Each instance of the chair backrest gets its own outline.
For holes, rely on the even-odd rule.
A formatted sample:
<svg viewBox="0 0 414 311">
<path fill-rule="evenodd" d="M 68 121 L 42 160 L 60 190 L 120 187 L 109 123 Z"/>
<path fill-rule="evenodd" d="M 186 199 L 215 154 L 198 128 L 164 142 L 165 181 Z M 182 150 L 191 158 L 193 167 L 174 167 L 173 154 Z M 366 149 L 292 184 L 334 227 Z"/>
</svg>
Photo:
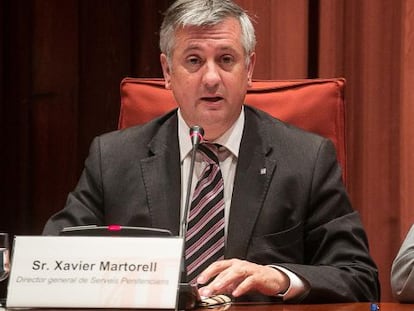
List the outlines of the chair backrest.
<svg viewBox="0 0 414 311">
<path fill-rule="evenodd" d="M 259 108 L 284 121 L 309 131 L 331 139 L 336 148 L 338 160 L 343 170 L 343 180 L 346 181 L 346 150 L 344 92 L 345 81 L 342 77 L 333 79 L 276 80 L 253 80 L 253 86 L 248 91 L 246 98 L 246 104 Z M 119 124 L 120 129 L 143 123 L 163 114 L 177 106 L 171 91 L 164 88 L 164 79 L 126 78 L 121 81 L 121 102 Z"/>
</svg>

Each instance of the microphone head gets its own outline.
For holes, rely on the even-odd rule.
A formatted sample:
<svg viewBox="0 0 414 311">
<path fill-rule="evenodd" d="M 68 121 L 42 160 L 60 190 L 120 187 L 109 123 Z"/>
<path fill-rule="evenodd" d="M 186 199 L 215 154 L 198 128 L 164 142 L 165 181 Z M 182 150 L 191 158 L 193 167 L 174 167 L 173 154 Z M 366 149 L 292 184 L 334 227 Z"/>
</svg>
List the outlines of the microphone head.
<svg viewBox="0 0 414 311">
<path fill-rule="evenodd" d="M 197 147 L 200 142 L 202 142 L 204 134 L 204 130 L 202 127 L 195 125 L 190 128 L 190 136 L 192 143 L 193 147 Z"/>
</svg>

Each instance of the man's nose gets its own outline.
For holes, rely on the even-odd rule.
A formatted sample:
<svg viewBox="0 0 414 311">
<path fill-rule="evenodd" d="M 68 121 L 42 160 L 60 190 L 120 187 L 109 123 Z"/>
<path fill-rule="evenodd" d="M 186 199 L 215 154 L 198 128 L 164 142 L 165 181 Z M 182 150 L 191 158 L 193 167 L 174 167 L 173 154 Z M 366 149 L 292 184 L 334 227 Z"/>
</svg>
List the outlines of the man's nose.
<svg viewBox="0 0 414 311">
<path fill-rule="evenodd" d="M 210 90 L 212 90 L 218 86 L 221 79 L 219 71 L 218 65 L 213 62 L 207 62 L 205 65 L 203 76 L 203 82 L 206 87 Z"/>
</svg>

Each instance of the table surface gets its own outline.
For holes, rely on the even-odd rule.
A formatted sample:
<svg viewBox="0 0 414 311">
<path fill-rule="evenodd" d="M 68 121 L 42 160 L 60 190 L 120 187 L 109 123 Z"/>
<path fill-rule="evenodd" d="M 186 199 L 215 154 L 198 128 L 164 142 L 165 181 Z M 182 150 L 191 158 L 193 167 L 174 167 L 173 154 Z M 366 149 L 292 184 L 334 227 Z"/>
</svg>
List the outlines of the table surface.
<svg viewBox="0 0 414 311">
<path fill-rule="evenodd" d="M 339 304 L 319 304 L 309 305 L 295 304 L 297 305 L 289 304 L 253 304 L 249 305 L 245 304 L 241 305 L 235 304 L 228 306 L 222 306 L 218 308 L 210 309 L 205 309 L 204 310 L 225 311 L 223 310 L 232 311 L 245 311 L 249 310 L 260 311 L 371 311 L 371 303 L 341 303 Z M 414 304 L 386 303 L 378 303 L 379 311 L 414 311 Z M 202 311 L 203 309 L 197 309 Z"/>
<path fill-rule="evenodd" d="M 192 311 L 371 311 L 371 303 L 340 303 L 338 304 L 314 304 L 310 305 L 298 304 L 295 305 L 291 304 L 234 304 L 221 306 L 213 308 L 200 308 Z M 414 311 L 414 304 L 405 304 L 386 302 L 388 303 L 378 303 L 379 308 L 378 311 Z M 31 309 L 37 311 L 41 310 L 48 311 L 72 311 L 76 310 L 91 311 L 96 310 L 102 311 L 106 309 L 55 309 Z M 0 311 L 14 310 L 0 307 L 0 308 Z M 22 309 L 13 309 L 17 311 Z M 147 311 L 156 311 L 152 309 Z M 126 309 L 118 309 L 122 311 Z M 30 310 L 29 308 L 24 310 Z M 140 311 L 145 311 L 141 309 Z"/>
</svg>

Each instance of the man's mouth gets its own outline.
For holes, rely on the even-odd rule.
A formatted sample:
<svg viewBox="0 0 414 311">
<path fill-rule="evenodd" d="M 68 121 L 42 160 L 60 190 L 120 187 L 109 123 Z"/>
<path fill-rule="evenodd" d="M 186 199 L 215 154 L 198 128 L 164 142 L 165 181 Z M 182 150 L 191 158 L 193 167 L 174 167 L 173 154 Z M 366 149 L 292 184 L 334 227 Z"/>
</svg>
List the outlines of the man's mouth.
<svg viewBox="0 0 414 311">
<path fill-rule="evenodd" d="M 202 97 L 201 99 L 204 101 L 212 102 L 216 102 L 221 100 L 224 98 L 220 97 L 216 96 L 218 97 Z"/>
</svg>

